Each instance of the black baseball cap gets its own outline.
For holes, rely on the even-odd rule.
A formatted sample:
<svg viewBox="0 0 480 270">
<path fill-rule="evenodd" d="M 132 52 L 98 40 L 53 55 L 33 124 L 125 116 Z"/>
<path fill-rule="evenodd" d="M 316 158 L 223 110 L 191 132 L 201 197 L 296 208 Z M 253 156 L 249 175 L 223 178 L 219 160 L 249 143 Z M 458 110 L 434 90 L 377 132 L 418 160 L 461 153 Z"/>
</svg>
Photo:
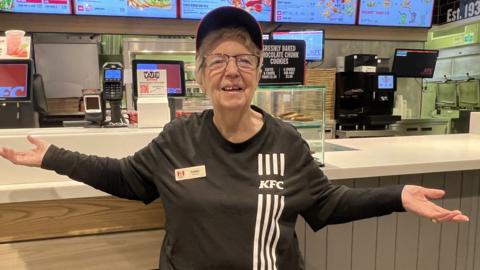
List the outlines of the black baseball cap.
<svg viewBox="0 0 480 270">
<path fill-rule="evenodd" d="M 256 19 L 248 12 L 242 9 L 231 6 L 224 6 L 215 9 L 207 13 L 200 22 L 197 29 L 196 42 L 196 50 L 198 51 L 204 38 L 211 32 L 225 27 L 238 28 L 244 28 L 248 33 L 250 37 L 259 50 L 263 50 L 262 30 Z"/>
</svg>

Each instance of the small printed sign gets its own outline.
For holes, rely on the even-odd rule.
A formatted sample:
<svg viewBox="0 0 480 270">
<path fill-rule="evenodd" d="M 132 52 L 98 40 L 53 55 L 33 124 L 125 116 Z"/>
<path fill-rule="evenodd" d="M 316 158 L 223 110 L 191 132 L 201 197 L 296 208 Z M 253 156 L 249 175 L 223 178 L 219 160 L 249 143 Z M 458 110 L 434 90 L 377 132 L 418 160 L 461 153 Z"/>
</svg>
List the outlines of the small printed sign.
<svg viewBox="0 0 480 270">
<path fill-rule="evenodd" d="M 165 69 L 159 70 L 161 69 L 143 69 L 137 70 L 137 74 L 138 96 L 141 97 L 149 97 L 153 96 L 158 97 L 167 96 L 167 72 Z"/>
<path fill-rule="evenodd" d="M 0 39 L 0 59 L 30 59 L 31 36 L 24 36 L 20 38 L 16 39 L 9 38 L 9 39 L 3 35 Z"/>
</svg>

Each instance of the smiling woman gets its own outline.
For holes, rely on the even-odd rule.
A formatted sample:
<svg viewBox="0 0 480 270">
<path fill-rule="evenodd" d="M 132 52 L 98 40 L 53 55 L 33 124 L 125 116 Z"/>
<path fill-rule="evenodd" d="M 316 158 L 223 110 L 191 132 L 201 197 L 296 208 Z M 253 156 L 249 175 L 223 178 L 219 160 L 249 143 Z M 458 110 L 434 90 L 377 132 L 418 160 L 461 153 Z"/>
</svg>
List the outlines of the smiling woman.
<svg viewBox="0 0 480 270">
<path fill-rule="evenodd" d="M 307 144 L 293 126 L 268 114 L 260 108 L 250 105 L 259 81 L 263 47 L 261 27 L 247 11 L 232 7 L 222 7 L 209 12 L 200 23 L 196 38 L 197 75 L 201 86 L 212 100 L 213 109 L 172 121 L 146 146 L 129 157 L 118 159 L 86 155 L 64 149 L 32 137 L 27 139 L 37 147 L 30 151 L 22 152 L 0 147 L 0 155 L 16 164 L 41 167 L 70 177 L 116 196 L 150 203 L 161 196 L 165 208 L 166 232 L 160 255 L 160 270 L 263 269 L 298 270 L 304 268 L 295 229 L 298 216 L 302 216 L 315 232 L 329 224 L 341 223 L 408 210 L 416 214 L 440 222 L 469 220 L 459 211 L 451 211 L 435 205 L 429 199 L 441 198 L 445 192 L 412 185 L 357 189 L 334 184 L 327 179 L 313 158 Z"/>
</svg>

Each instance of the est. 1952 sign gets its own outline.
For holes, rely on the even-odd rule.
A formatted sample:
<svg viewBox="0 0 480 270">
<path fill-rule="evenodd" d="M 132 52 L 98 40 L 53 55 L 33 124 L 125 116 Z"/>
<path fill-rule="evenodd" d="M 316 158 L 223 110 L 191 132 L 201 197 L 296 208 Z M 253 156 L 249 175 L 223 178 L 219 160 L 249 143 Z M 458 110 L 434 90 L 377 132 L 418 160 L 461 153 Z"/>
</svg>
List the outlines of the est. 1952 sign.
<svg viewBox="0 0 480 270">
<path fill-rule="evenodd" d="M 305 41 L 301 40 L 264 40 L 264 59 L 261 76 L 260 85 L 296 85 L 303 84 L 304 80 L 305 58 Z"/>
<path fill-rule="evenodd" d="M 458 2 L 458 7 L 454 8 L 451 8 L 447 10 L 446 21 L 447 23 L 456 21 L 473 17 L 480 15 L 480 0 L 462 0 Z"/>
</svg>

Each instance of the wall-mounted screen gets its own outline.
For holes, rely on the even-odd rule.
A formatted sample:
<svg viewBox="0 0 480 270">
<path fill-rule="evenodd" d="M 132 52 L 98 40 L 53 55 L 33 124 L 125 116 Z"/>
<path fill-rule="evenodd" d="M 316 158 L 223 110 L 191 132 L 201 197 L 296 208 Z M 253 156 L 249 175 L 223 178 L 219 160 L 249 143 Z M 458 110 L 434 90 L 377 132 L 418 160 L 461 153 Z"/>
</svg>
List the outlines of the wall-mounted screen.
<svg viewBox="0 0 480 270">
<path fill-rule="evenodd" d="M 54 14 L 71 14 L 71 0 L 0 0 L 0 11 L 19 13 L 31 13 Z"/>
<path fill-rule="evenodd" d="M 438 55 L 438 50 L 431 50 L 409 49 L 396 49 L 392 68 L 392 72 L 398 77 L 426 78 L 432 78 L 434 73 L 436 62 Z"/>
<path fill-rule="evenodd" d="M 177 0 L 74 0 L 74 14 L 81 15 L 117 16 L 145 17 L 160 18 L 177 18 Z"/>
<path fill-rule="evenodd" d="M 194 0 L 181 0 L 180 13 L 180 18 L 185 19 L 201 19 L 205 14 L 214 9 L 218 7 L 225 6 L 233 6 L 238 7 L 250 12 L 258 21 L 270 22 L 272 19 L 272 0 L 258 0 L 254 1 L 234 0 L 206 0 L 202 1 Z"/>
<path fill-rule="evenodd" d="M 324 49 L 324 30 L 316 30 L 314 31 L 306 31 L 274 32 L 272 34 L 272 38 L 275 40 L 281 39 L 284 40 L 304 40 L 306 44 L 306 49 L 305 60 L 310 61 L 322 61 L 324 54 L 323 55 Z"/>
<path fill-rule="evenodd" d="M 0 101 L 13 101 L 13 102 L 30 100 L 31 78 L 31 60 L 0 60 Z"/>
<path fill-rule="evenodd" d="M 356 21 L 356 17 L 357 1 L 355 0 L 342 1 L 324 0 L 307 0 L 303 1 L 281 0 L 277 0 L 274 15 L 274 21 L 279 22 L 310 23 L 335 24 L 343 24 L 354 25 Z"/>
<path fill-rule="evenodd" d="M 146 96 L 153 95 L 157 95 L 161 96 L 165 94 L 164 90 L 168 96 L 185 96 L 185 82 L 184 65 L 183 61 L 157 60 L 133 60 L 132 63 L 133 88 L 134 96 L 144 95 Z"/>
<path fill-rule="evenodd" d="M 434 0 L 387 0 L 389 1 L 381 0 L 360 0 L 359 9 L 359 19 L 358 24 L 361 25 L 384 26 L 394 26 L 417 27 L 431 27 L 433 8 Z"/>
</svg>

